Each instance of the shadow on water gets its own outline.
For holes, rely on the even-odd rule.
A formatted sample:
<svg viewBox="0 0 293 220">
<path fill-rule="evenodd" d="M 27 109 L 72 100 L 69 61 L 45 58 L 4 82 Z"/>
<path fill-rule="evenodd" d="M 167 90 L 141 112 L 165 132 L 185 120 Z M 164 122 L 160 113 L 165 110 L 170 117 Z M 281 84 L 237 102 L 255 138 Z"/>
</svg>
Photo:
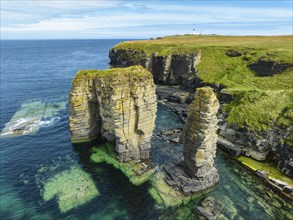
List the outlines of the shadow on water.
<svg viewBox="0 0 293 220">
<path fill-rule="evenodd" d="M 148 219 L 158 217 L 158 213 L 155 207 L 154 201 L 148 193 L 149 183 L 146 183 L 140 186 L 133 185 L 123 173 L 112 166 L 105 163 L 97 164 L 90 160 L 92 145 L 93 147 L 104 143 L 96 140 L 89 143 L 77 144 L 72 145 L 74 150 L 78 156 L 80 164 L 91 176 L 94 181 L 96 186 L 100 192 L 100 196 L 99 196 L 90 202 L 84 205 L 79 214 L 84 215 L 83 210 L 88 210 L 87 212 L 92 214 L 96 213 L 94 217 L 102 217 L 103 213 L 112 219 Z M 119 210 L 124 210 L 120 213 L 116 212 L 117 208 Z M 112 214 L 112 216 L 108 216 Z"/>
</svg>

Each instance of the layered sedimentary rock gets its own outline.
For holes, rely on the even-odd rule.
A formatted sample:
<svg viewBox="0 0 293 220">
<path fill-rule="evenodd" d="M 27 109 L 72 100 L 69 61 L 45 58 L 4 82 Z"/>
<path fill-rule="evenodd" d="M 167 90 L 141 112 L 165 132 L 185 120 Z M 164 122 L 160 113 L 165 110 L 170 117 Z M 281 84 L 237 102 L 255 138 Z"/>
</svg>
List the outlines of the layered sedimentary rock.
<svg viewBox="0 0 293 220">
<path fill-rule="evenodd" d="M 115 149 L 118 154 L 119 161 L 126 161 L 142 159 L 148 159 L 150 150 L 150 140 L 153 131 L 157 108 L 157 102 L 155 92 L 155 87 L 151 73 L 139 66 L 134 66 L 129 68 L 120 68 L 102 71 L 93 70 L 89 71 L 85 70 L 78 73 L 74 79 L 69 98 L 69 122 L 72 142 L 83 142 L 94 138 L 98 138 L 113 142 L 115 141 Z"/>
<path fill-rule="evenodd" d="M 239 37 L 231 37 L 230 42 L 226 41 L 221 44 L 223 38 L 213 37 L 204 38 L 191 36 L 177 36 L 154 40 L 129 42 L 120 43 L 111 49 L 109 54 L 111 67 L 121 67 L 139 64 L 143 66 L 153 73 L 156 82 L 166 86 L 179 84 L 178 91 L 185 87 L 189 89 L 205 86 L 212 86 L 218 94 L 222 106 L 231 106 L 235 111 L 231 112 L 227 111 L 220 113 L 219 133 L 218 146 L 235 156 L 244 155 L 260 161 L 273 159 L 275 165 L 281 171 L 289 176 L 293 176 L 292 142 L 293 144 L 292 103 L 290 92 L 292 88 L 290 82 L 293 63 L 288 51 L 287 55 L 277 51 L 287 51 L 285 42 L 289 42 L 291 38 L 283 37 L 278 46 L 274 49 L 274 54 L 268 52 L 273 49 L 262 43 L 269 38 L 254 38 L 251 42 L 259 44 L 260 48 L 254 48 L 255 44 L 249 48 L 243 47 L 243 41 L 238 41 Z M 185 122 L 188 111 L 190 100 L 183 97 L 181 93 L 159 88 L 157 92 L 159 99 L 163 99 L 165 105 L 181 117 Z M 282 96 L 285 103 L 277 108 L 262 106 L 254 100 L 265 91 L 271 97 L 271 90 L 281 94 L 265 99 L 270 103 Z M 235 96 L 238 90 L 244 95 L 250 92 L 255 95 L 247 98 L 243 104 L 240 96 Z M 242 106 L 251 102 L 251 112 L 241 113 Z M 177 74 L 176 65 L 180 65 L 181 75 Z M 234 115 L 236 120 L 228 121 L 230 115 Z M 266 129 L 255 129 L 256 126 L 261 127 L 265 125 Z M 228 48 L 222 45 L 233 42 Z M 274 37 L 270 37 L 272 41 L 278 40 Z M 278 77 L 275 81 L 271 76 Z M 234 113 L 240 114 L 239 119 Z M 264 104 L 262 97 L 259 101 Z M 265 57 L 263 51 L 267 51 Z M 234 91 L 232 95 L 230 88 Z"/>
<path fill-rule="evenodd" d="M 147 69 L 153 74 L 155 83 L 162 84 L 177 85 L 181 85 L 192 88 L 200 81 L 197 76 L 196 65 L 199 63 L 201 55 L 200 53 L 181 54 L 161 55 L 157 53 L 152 53 L 150 56 L 143 52 L 144 51 L 139 51 L 127 49 L 118 49 L 112 48 L 109 53 L 110 61 L 110 65 L 113 67 L 126 67 L 134 65 L 141 65 Z"/>
<path fill-rule="evenodd" d="M 171 162 L 164 167 L 167 174 L 165 180 L 170 186 L 175 186 L 183 191 L 186 195 L 210 188 L 220 180 L 216 169 L 214 166 L 214 158 L 216 153 L 217 133 L 217 124 L 218 120 L 216 115 L 219 107 L 219 103 L 212 88 L 208 87 L 204 87 L 196 89 L 195 99 L 191 104 L 186 123 L 184 126 L 181 141 L 184 146 L 184 160 L 180 160 L 176 162 Z"/>
<path fill-rule="evenodd" d="M 188 173 L 190 177 L 204 177 L 212 172 L 216 174 L 216 170 L 214 167 L 214 159 L 216 151 L 217 137 L 217 126 L 218 120 L 216 115 L 219 107 L 219 103 L 217 98 L 211 87 L 204 87 L 202 88 L 198 88 L 196 91 L 195 99 L 190 106 L 189 112 L 186 123 L 183 129 L 183 136 L 182 140 L 184 147 L 184 163 L 186 172 Z"/>
<path fill-rule="evenodd" d="M 280 171 L 289 176 L 293 177 L 293 160 L 292 156 L 293 152 L 293 141 L 292 137 L 293 131 L 293 126 L 291 126 L 285 130 L 276 126 L 271 126 L 270 130 L 266 132 L 256 133 L 252 132 L 247 129 L 241 128 L 235 125 L 231 125 L 226 122 L 224 114 L 221 114 L 219 125 L 219 131 L 218 146 L 227 152 L 231 155 L 235 157 L 242 155 L 250 157 L 258 161 L 265 161 L 268 157 L 277 163 L 277 167 Z"/>
<path fill-rule="evenodd" d="M 242 128 L 234 124 L 229 124 L 227 121 L 227 114 L 222 111 L 221 110 L 224 105 L 232 100 L 232 96 L 228 93 L 221 90 L 219 97 L 221 104 L 219 114 L 218 147 L 224 150 L 234 157 L 242 155 L 250 157 L 258 161 L 263 161 L 268 158 L 276 161 L 276 166 L 280 171 L 289 176 L 293 177 L 293 159 L 291 155 L 293 154 L 293 124 L 285 129 L 274 124 L 272 124 L 270 130 L 256 133 L 247 128 Z M 169 108 L 174 112 L 179 115 L 183 122 L 186 120 L 188 114 L 189 104 L 195 98 L 189 94 L 188 90 L 187 92 L 178 87 L 172 86 L 161 85 L 157 87 L 157 94 L 159 99 Z"/>
</svg>

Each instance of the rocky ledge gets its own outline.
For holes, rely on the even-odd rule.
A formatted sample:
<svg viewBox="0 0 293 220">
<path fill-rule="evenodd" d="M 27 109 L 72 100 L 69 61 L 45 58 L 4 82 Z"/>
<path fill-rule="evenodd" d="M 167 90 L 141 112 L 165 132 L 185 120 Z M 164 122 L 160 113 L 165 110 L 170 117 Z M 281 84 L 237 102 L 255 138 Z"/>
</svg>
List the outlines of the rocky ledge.
<svg viewBox="0 0 293 220">
<path fill-rule="evenodd" d="M 219 119 L 218 128 L 218 134 L 219 134 L 217 143 L 218 147 L 225 151 L 234 157 L 238 157 L 242 155 L 250 157 L 258 161 L 263 161 L 269 158 L 276 162 L 276 167 L 283 173 L 289 176 L 293 177 L 293 164 L 292 157 L 293 153 L 292 142 L 293 126 L 283 129 L 276 126 L 271 127 L 270 131 L 266 132 L 256 133 L 247 129 L 242 128 L 234 124 L 229 124 L 227 121 L 227 114 L 221 110 L 228 101 L 232 101 L 232 96 L 222 90 L 219 96 L 221 104 L 218 115 Z M 169 108 L 180 117 L 183 122 L 185 122 L 189 111 L 189 107 L 194 98 L 193 94 L 181 86 L 156 85 L 156 90 L 157 96 L 159 101 Z"/>
<path fill-rule="evenodd" d="M 150 140 L 153 131 L 157 108 L 157 102 L 152 74 L 143 68 L 138 66 L 127 68 L 120 68 L 100 71 L 98 70 L 83 70 L 78 73 L 73 81 L 69 99 L 69 123 L 72 143 L 85 142 L 97 138 L 111 142 L 115 142 L 115 149 L 118 154 L 118 159 L 125 162 L 133 160 L 148 159 L 150 151 Z"/>
</svg>

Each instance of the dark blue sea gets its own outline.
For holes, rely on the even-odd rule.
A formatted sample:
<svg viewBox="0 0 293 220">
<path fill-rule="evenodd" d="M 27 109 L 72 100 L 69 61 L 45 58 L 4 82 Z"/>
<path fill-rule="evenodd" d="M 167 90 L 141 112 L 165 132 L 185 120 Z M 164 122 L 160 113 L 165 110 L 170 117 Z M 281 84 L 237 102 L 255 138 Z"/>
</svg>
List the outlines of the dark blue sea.
<svg viewBox="0 0 293 220">
<path fill-rule="evenodd" d="M 211 195 L 223 203 L 221 219 L 292 219 L 291 206 L 264 185 L 249 172 L 230 159 L 222 152 L 217 152 L 216 165 L 220 175 L 220 183 L 212 190 L 199 196 L 186 204 L 169 208 L 157 206 L 148 192 L 148 183 L 138 187 L 131 184 L 126 177 L 109 165 L 91 163 L 89 156 L 91 151 L 87 148 L 77 150 L 70 142 L 68 122 L 67 102 L 72 80 L 79 69 L 108 69 L 108 52 L 111 47 L 120 42 L 120 40 L 42 40 L 10 41 L 1 41 L 1 110 L 0 126 L 1 138 L 0 159 L 1 163 L 0 180 L 0 219 L 103 219 L 107 220 L 114 219 L 198 219 L 196 207 L 204 197 Z M 65 212 L 60 212 L 58 193 L 50 199 L 44 200 L 44 187 L 49 180 L 72 167 L 77 167 L 91 177 L 100 194 L 83 204 Z M 165 142 L 155 135 L 152 141 L 152 159 L 155 165 L 159 165 L 179 156 L 182 151 L 182 146 Z M 165 129 L 177 128 L 182 126 L 179 118 L 163 105 L 159 105 L 156 123 L 155 134 Z M 59 193 L 62 188 L 63 180 L 66 185 L 69 180 L 64 177 L 56 188 Z M 71 190 L 69 185 L 66 190 Z M 28 126 L 23 130 L 24 125 Z"/>
</svg>

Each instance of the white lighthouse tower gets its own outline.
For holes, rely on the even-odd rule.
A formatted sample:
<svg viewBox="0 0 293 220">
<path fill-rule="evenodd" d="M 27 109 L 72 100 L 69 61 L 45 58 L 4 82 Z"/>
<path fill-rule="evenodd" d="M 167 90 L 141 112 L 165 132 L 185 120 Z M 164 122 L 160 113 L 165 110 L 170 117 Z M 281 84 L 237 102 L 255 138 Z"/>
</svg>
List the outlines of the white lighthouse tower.
<svg viewBox="0 0 293 220">
<path fill-rule="evenodd" d="M 191 35 L 198 35 L 200 34 L 196 32 L 194 28 L 191 34 L 190 32 Z"/>
</svg>

